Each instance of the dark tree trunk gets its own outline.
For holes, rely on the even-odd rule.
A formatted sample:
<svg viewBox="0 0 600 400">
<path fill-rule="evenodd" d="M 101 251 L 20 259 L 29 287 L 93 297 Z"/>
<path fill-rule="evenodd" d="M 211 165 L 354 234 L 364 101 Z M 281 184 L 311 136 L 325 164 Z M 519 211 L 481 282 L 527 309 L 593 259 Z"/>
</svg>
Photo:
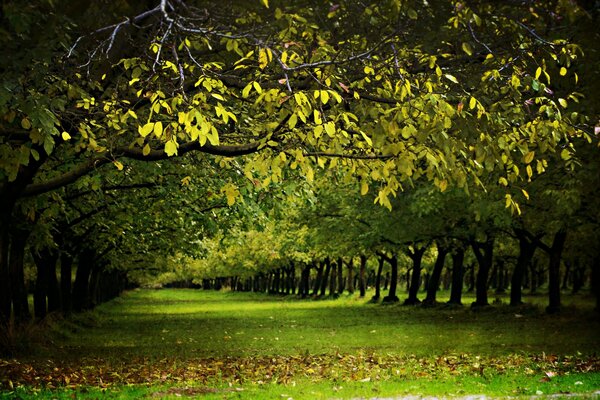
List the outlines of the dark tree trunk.
<svg viewBox="0 0 600 400">
<path fill-rule="evenodd" d="M 462 305 L 463 274 L 464 276 L 464 265 L 463 267 L 465 250 L 461 246 L 455 248 L 452 254 L 453 267 L 452 268 L 452 273 L 451 294 L 448 303 L 453 304 Z"/>
<path fill-rule="evenodd" d="M 329 283 L 329 296 L 335 297 L 336 295 L 336 283 L 337 265 L 334 261 L 331 264 L 331 269 Z"/>
<path fill-rule="evenodd" d="M 327 284 L 331 274 L 331 262 L 329 258 L 324 259 L 325 268 L 321 282 L 320 292 L 320 296 L 325 297 L 326 295 Z"/>
<path fill-rule="evenodd" d="M 487 241 L 483 243 L 472 242 L 472 247 L 478 262 L 479 267 L 476 281 L 476 301 L 471 305 L 478 307 L 489 305 L 488 298 L 488 282 L 489 274 L 493 261 L 493 255 L 494 239 L 489 236 Z"/>
<path fill-rule="evenodd" d="M 522 304 L 522 294 L 523 276 L 525 272 L 530 264 L 536 249 L 536 245 L 527 236 L 523 230 L 515 230 L 516 233 L 519 240 L 519 253 L 512 277 L 511 281 L 510 302 L 510 306 L 517 306 Z"/>
<path fill-rule="evenodd" d="M 49 258 L 47 274 L 47 281 L 48 313 L 52 312 L 57 311 L 61 309 L 61 297 L 57 275 L 57 270 L 56 272 L 58 257 L 58 252 L 49 252 Z"/>
<path fill-rule="evenodd" d="M 310 286 L 309 288 L 310 272 L 310 265 L 306 265 L 302 270 L 301 275 L 300 285 L 300 289 L 299 293 L 302 298 L 306 298 L 309 294 Z"/>
<path fill-rule="evenodd" d="M 61 255 L 61 269 L 60 288 L 61 296 L 62 312 L 66 315 L 70 314 L 72 307 L 72 269 L 73 259 L 68 253 L 64 252 Z"/>
<path fill-rule="evenodd" d="M 592 292 L 595 296 L 596 302 L 596 306 L 595 308 L 596 312 L 600 312 L 600 255 L 597 255 L 594 260 L 592 264 L 591 277 L 591 288 Z"/>
<path fill-rule="evenodd" d="M 566 230 L 561 229 L 555 234 L 552 246 L 549 252 L 549 303 L 546 309 L 547 313 L 555 313 L 560 311 L 561 302 L 560 297 L 560 266 L 562 253 L 567 234 Z"/>
<path fill-rule="evenodd" d="M 48 290 L 47 283 L 48 267 L 47 258 L 42 254 L 38 254 L 32 251 L 32 255 L 37 268 L 37 273 L 34 291 L 34 315 L 37 320 L 41 320 L 47 316 L 47 294 Z"/>
<path fill-rule="evenodd" d="M 383 303 L 392 303 L 400 301 L 396 293 L 397 289 L 398 277 L 398 262 L 397 257 L 394 253 L 391 257 L 387 258 L 387 260 L 390 264 L 391 270 L 391 274 L 388 295 L 383 298 Z"/>
<path fill-rule="evenodd" d="M 441 246 L 438 242 L 437 246 L 438 250 L 438 254 L 435 262 L 434 267 L 429 279 L 427 287 L 427 294 L 424 300 L 425 304 L 431 305 L 436 303 L 436 297 L 438 289 L 440 284 L 440 280 L 448 249 L 442 245 Z"/>
<path fill-rule="evenodd" d="M 348 262 L 347 265 L 348 269 L 348 273 L 346 285 L 346 289 L 349 294 L 353 294 L 355 289 L 354 284 L 354 269 L 353 258 L 351 257 Z"/>
<path fill-rule="evenodd" d="M 24 279 L 24 259 L 26 242 L 29 232 L 22 230 L 15 230 L 11 236 L 9 256 L 9 266 L 14 319 L 16 323 L 21 323 L 31 321 L 31 314 L 29 308 L 26 289 Z"/>
<path fill-rule="evenodd" d="M 5 214 L 4 210 L 0 210 L 0 330 L 1 330 L 9 325 L 11 313 L 11 290 L 9 268 L 8 264 L 9 242 L 8 230 L 10 215 Z"/>
<path fill-rule="evenodd" d="M 317 267 L 315 263 L 315 266 L 317 271 L 317 275 L 314 283 L 313 290 L 313 296 L 317 296 L 321 287 L 323 279 L 323 274 L 325 266 L 323 262 L 321 262 Z"/>
<path fill-rule="evenodd" d="M 72 307 L 74 311 L 79 312 L 85 309 L 89 308 L 89 293 L 90 277 L 92 270 L 92 266 L 95 255 L 93 251 L 88 250 L 84 250 L 78 259 L 78 263 L 75 280 L 73 287 L 73 296 Z"/>
<path fill-rule="evenodd" d="M 360 295 L 361 298 L 365 297 L 366 293 L 366 289 L 365 274 L 366 270 L 367 258 L 365 255 L 361 255 L 360 258 L 359 279 L 359 283 L 358 283 Z"/>
<path fill-rule="evenodd" d="M 565 272 L 564 272 L 562 281 L 561 290 L 565 290 L 569 288 L 568 287 L 570 276 L 572 270 L 571 261 L 567 260 L 566 260 L 564 264 L 565 264 Z"/>
<path fill-rule="evenodd" d="M 342 295 L 344 290 L 344 285 L 343 268 L 344 262 L 343 264 L 343 260 L 341 257 L 338 259 L 337 278 L 337 291 L 338 295 Z"/>
<path fill-rule="evenodd" d="M 375 293 L 371 300 L 371 301 L 375 302 L 379 301 L 379 300 L 381 296 L 381 279 L 385 260 L 382 254 L 379 257 L 379 261 L 374 287 L 375 285 Z"/>
<path fill-rule="evenodd" d="M 413 263 L 412 273 L 410 282 L 408 298 L 404 301 L 404 305 L 413 305 L 421 303 L 418 297 L 418 291 L 420 287 L 421 280 L 422 258 L 428 246 L 424 246 L 419 249 L 415 244 L 413 251 L 409 252 L 408 254 L 411 259 Z"/>
</svg>

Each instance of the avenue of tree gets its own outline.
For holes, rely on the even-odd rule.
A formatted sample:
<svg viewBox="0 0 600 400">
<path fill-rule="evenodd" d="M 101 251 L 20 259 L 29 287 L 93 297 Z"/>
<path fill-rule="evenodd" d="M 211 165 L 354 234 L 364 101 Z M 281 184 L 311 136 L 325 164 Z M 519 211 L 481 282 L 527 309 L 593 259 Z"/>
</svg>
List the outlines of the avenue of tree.
<svg viewBox="0 0 600 400">
<path fill-rule="evenodd" d="M 461 304 L 463 290 L 474 290 L 476 307 L 489 305 L 488 289 L 510 290 L 510 305 L 521 305 L 523 288 L 548 290 L 548 312 L 559 312 L 561 290 L 592 290 L 600 303 L 600 207 L 595 193 L 600 184 L 598 77 L 600 69 L 597 1 L 391 1 L 227 1 L 173 0 L 72 2 L 43 0 L 33 3 L 5 0 L 0 11 L 0 326 L 43 318 L 50 312 L 83 310 L 115 296 L 131 284 L 193 283 L 205 287 L 320 295 L 376 289 L 375 300 L 399 301 L 397 285 L 404 282 L 409 292 L 405 304 L 435 303 L 439 287 L 451 289 L 451 303 Z M 28 285 L 34 296 L 33 317 L 27 303 Z"/>
</svg>

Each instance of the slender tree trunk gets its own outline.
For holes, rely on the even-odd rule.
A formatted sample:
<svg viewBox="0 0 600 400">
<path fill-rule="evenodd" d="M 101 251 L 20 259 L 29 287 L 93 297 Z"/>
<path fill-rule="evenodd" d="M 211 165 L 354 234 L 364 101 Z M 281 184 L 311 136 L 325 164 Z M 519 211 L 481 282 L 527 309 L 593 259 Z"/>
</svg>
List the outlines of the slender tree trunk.
<svg viewBox="0 0 600 400">
<path fill-rule="evenodd" d="M 72 307 L 74 311 L 79 312 L 90 307 L 88 303 L 89 293 L 90 277 L 92 270 L 92 265 L 94 257 L 94 253 L 89 250 L 84 250 L 78 259 L 78 263 L 75 280 L 73 287 L 73 296 Z"/>
<path fill-rule="evenodd" d="M 571 261 L 567 260 L 565 260 L 565 272 L 564 272 L 562 281 L 561 290 L 565 290 L 569 288 L 568 287 L 570 276 L 572 270 L 571 265 Z"/>
<path fill-rule="evenodd" d="M 383 256 L 381 254 L 379 257 L 379 262 L 374 287 L 375 285 L 375 293 L 371 300 L 373 302 L 378 302 L 381 296 L 381 279 L 385 260 Z"/>
<path fill-rule="evenodd" d="M 438 243 L 437 246 L 438 250 L 438 254 L 435 262 L 434 267 L 428 282 L 427 290 L 427 294 L 425 299 L 423 303 L 425 304 L 432 305 L 436 303 L 436 297 L 438 289 L 440 284 L 440 280 L 448 249 Z"/>
<path fill-rule="evenodd" d="M 72 307 L 72 269 L 73 259 L 68 253 L 64 252 L 61 255 L 61 271 L 60 288 L 61 296 L 62 312 L 66 315 L 70 314 Z"/>
<path fill-rule="evenodd" d="M 561 302 L 560 297 L 560 266 L 562 253 L 566 239 L 567 232 L 563 228 L 555 234 L 552 246 L 549 253 L 549 303 L 546 309 L 547 313 L 555 313 L 560 311 Z"/>
<path fill-rule="evenodd" d="M 13 313 L 15 322 L 20 323 L 31 321 L 31 314 L 29 308 L 26 289 L 24 279 L 24 259 L 26 242 L 29 232 L 21 230 L 15 230 L 11 236 L 11 242 L 9 256 L 9 264 L 11 288 L 13 308 Z"/>
<path fill-rule="evenodd" d="M 59 286 L 56 268 L 57 270 L 58 252 L 49 252 L 49 259 L 47 273 L 47 286 L 48 308 L 48 312 L 52 312 L 57 311 L 61 308 L 61 298 Z"/>
<path fill-rule="evenodd" d="M 418 291 L 420 287 L 421 280 L 422 258 L 427 248 L 426 246 L 419 248 L 415 245 L 413 251 L 409 253 L 409 257 L 412 259 L 413 265 L 408 298 L 405 300 L 404 305 L 413 305 L 421 303 L 418 297 Z"/>
<path fill-rule="evenodd" d="M 37 320 L 41 320 L 47 316 L 47 280 L 46 278 L 48 274 L 47 269 L 48 269 L 48 265 L 44 256 L 43 255 L 32 252 L 32 255 L 37 268 L 37 273 L 34 291 L 34 315 Z"/>
<path fill-rule="evenodd" d="M 321 290 L 321 286 L 323 279 L 323 274 L 325 266 L 323 262 L 320 262 L 317 267 L 316 263 L 314 264 L 317 271 L 317 275 L 314 283 L 313 290 L 313 296 L 317 296 L 319 293 L 320 288 Z"/>
<path fill-rule="evenodd" d="M 335 262 L 331 262 L 333 263 L 330 263 L 331 267 L 329 283 L 329 296 L 334 297 L 336 296 L 336 273 L 337 265 Z"/>
<path fill-rule="evenodd" d="M 353 259 L 351 256 L 347 264 L 348 268 L 348 273 L 346 285 L 346 290 L 347 290 L 349 294 L 353 294 L 355 289 L 354 286 L 354 268 Z"/>
<path fill-rule="evenodd" d="M 331 273 L 331 262 L 329 258 L 326 258 L 324 261 L 325 266 L 325 270 L 323 274 L 323 277 L 321 281 L 320 294 L 321 298 L 326 296 L 327 283 Z"/>
<path fill-rule="evenodd" d="M 359 279 L 359 288 L 360 296 L 361 298 L 365 297 L 366 293 L 366 289 L 365 274 L 366 270 L 367 258 L 365 255 L 361 255 L 360 258 Z"/>
<path fill-rule="evenodd" d="M 600 255 L 596 255 L 592 264 L 591 277 L 591 288 L 592 292 L 595 296 L 596 301 L 596 305 L 595 310 L 600 313 Z"/>
<path fill-rule="evenodd" d="M 10 214 L 6 215 L 5 211 L 0 209 L 0 330 L 1 330 L 9 325 L 11 313 L 11 290 L 9 268 L 8 262 L 9 242 L 8 228 L 10 219 Z"/>
<path fill-rule="evenodd" d="M 391 274 L 388 295 L 383 298 L 383 303 L 389 303 L 398 302 L 399 300 L 396 294 L 397 289 L 398 277 L 398 262 L 397 257 L 394 253 L 388 260 L 390 264 L 391 268 Z"/>
<path fill-rule="evenodd" d="M 338 259 L 337 278 L 337 291 L 338 295 L 342 295 L 344 290 L 343 266 L 344 265 L 343 260 L 341 257 Z"/>
<path fill-rule="evenodd" d="M 530 264 L 536 249 L 536 245 L 526 237 L 524 231 L 516 231 L 519 242 L 519 253 L 512 277 L 511 281 L 510 304 L 512 306 L 517 306 L 522 304 L 522 294 L 523 276 L 525 272 Z"/>
<path fill-rule="evenodd" d="M 494 239 L 490 237 L 482 244 L 473 242 L 472 247 L 478 261 L 479 268 L 476 280 L 476 300 L 472 305 L 478 307 L 489 305 L 488 298 L 488 284 L 489 274 L 493 261 L 493 255 Z"/>
<path fill-rule="evenodd" d="M 452 273 L 451 294 L 448 303 L 453 304 L 462 305 L 463 274 L 464 276 L 464 258 L 465 250 L 461 247 L 457 247 L 452 254 L 453 265 L 452 269 Z"/>
</svg>

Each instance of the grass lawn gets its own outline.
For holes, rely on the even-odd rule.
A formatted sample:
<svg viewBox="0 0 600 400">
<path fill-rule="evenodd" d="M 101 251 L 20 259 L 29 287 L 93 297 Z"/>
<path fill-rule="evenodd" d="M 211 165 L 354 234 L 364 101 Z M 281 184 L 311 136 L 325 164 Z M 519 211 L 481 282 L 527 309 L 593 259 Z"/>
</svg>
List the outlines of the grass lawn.
<svg viewBox="0 0 600 400">
<path fill-rule="evenodd" d="M 382 306 L 354 296 L 343 296 L 339 299 L 309 300 L 250 293 L 179 290 L 135 290 L 88 313 L 52 323 L 44 333 L 46 340 L 14 359 L 0 359 L 0 397 L 93 398 L 136 398 L 140 397 L 173 398 L 188 396 L 207 398 L 366 398 L 409 395 L 456 396 L 478 394 L 497 396 L 520 396 L 579 393 L 586 399 L 600 390 L 600 321 L 585 296 L 565 298 L 565 311 L 559 315 L 545 315 L 536 307 L 512 308 L 501 306 L 475 311 L 468 308 Z M 530 303 L 545 303 L 545 298 L 527 298 Z"/>
</svg>

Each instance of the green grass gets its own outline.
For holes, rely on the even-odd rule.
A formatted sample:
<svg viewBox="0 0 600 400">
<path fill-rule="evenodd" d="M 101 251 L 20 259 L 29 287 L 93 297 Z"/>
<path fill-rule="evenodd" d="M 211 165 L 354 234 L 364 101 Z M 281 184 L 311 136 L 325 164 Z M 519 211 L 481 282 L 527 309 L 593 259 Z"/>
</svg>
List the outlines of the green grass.
<svg viewBox="0 0 600 400">
<path fill-rule="evenodd" d="M 484 393 L 490 395 L 534 395 L 538 393 L 592 393 L 600 388 L 600 367 L 598 363 L 600 322 L 593 312 L 591 300 L 583 296 L 565 297 L 566 311 L 558 315 L 545 315 L 536 307 L 528 306 L 516 310 L 504 305 L 473 312 L 469 307 L 450 308 L 442 306 L 433 309 L 373 304 L 354 296 L 343 296 L 339 299 L 307 300 L 258 294 L 184 290 L 135 290 L 88 313 L 54 323 L 43 346 L 14 360 L 0 360 L 0 382 L 7 396 L 66 398 L 73 395 L 91 398 L 106 397 L 121 398 L 190 396 L 208 398 L 342 398 L 402 395 L 455 395 Z M 532 303 L 546 300 L 540 296 L 526 299 Z"/>
</svg>

